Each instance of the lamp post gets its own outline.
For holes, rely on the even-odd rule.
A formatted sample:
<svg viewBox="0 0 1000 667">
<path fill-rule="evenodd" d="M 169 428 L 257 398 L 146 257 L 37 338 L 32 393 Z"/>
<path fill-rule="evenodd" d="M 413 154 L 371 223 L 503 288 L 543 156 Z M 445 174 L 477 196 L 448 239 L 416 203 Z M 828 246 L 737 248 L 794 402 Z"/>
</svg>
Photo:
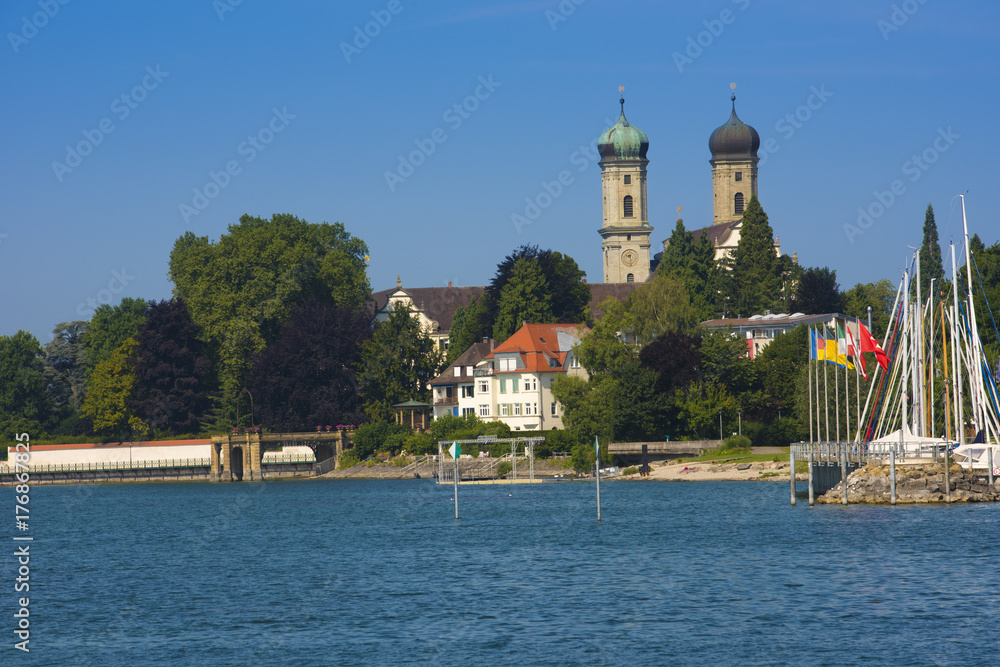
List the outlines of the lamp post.
<svg viewBox="0 0 1000 667">
<path fill-rule="evenodd" d="M 870 305 L 866 307 L 868 308 L 867 309 L 868 331 L 871 332 L 872 325 L 871 320 L 872 308 Z"/>
</svg>

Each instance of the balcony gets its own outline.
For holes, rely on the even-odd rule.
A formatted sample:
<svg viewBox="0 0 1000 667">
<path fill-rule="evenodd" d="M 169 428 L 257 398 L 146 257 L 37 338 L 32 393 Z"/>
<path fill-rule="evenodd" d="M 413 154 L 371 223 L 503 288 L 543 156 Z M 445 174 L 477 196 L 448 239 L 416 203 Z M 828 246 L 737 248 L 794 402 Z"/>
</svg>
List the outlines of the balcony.
<svg viewBox="0 0 1000 667">
<path fill-rule="evenodd" d="M 474 371 L 474 377 L 490 377 L 494 375 L 494 370 L 491 368 L 476 368 Z"/>
<path fill-rule="evenodd" d="M 453 396 L 449 397 L 435 399 L 433 404 L 435 407 L 452 406 L 458 406 L 458 398 Z"/>
</svg>

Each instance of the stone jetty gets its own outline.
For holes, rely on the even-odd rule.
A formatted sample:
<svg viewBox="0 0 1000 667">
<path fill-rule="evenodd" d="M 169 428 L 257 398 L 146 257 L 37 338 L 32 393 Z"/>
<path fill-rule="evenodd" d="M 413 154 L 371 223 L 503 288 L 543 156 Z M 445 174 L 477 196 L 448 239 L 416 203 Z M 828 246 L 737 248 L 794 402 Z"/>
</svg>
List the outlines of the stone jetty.
<svg viewBox="0 0 1000 667">
<path fill-rule="evenodd" d="M 896 503 L 913 503 L 944 502 L 946 498 L 944 467 L 942 463 L 912 465 L 896 465 Z M 890 503 L 890 465 L 869 464 L 851 473 L 847 479 L 848 503 Z M 989 485 L 987 471 L 970 472 L 953 463 L 948 470 L 951 502 L 990 502 L 1000 500 L 1000 479 L 996 479 L 993 485 Z M 815 500 L 820 503 L 842 503 L 843 481 Z"/>
</svg>

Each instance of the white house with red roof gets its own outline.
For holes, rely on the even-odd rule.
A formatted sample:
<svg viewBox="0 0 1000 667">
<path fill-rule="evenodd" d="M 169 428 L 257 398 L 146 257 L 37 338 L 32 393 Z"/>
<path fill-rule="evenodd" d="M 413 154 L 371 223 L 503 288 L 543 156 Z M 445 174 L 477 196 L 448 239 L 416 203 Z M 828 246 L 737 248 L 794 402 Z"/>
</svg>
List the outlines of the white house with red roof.
<svg viewBox="0 0 1000 667">
<path fill-rule="evenodd" d="M 478 416 L 485 421 L 503 421 L 514 431 L 563 429 L 562 407 L 551 394 L 552 380 L 564 374 L 588 378 L 587 372 L 580 364 L 574 349 L 589 328 L 581 324 L 533 324 L 525 323 L 518 331 L 488 354 L 475 370 L 475 400 Z"/>
</svg>

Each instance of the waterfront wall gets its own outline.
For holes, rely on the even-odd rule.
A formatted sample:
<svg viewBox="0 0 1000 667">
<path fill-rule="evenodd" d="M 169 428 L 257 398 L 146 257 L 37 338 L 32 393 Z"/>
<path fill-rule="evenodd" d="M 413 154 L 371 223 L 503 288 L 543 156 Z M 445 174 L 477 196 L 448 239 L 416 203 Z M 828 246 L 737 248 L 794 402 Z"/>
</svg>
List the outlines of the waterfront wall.
<svg viewBox="0 0 1000 667">
<path fill-rule="evenodd" d="M 164 461 L 210 459 L 211 439 L 206 439 L 110 443 L 31 444 L 31 466 L 116 464 L 140 466 L 144 464 Z M 269 451 L 264 453 L 262 461 L 266 464 L 290 457 L 314 460 L 313 451 L 309 446 L 286 446 L 280 451 Z M 8 461 L 13 459 L 14 448 L 8 448 Z M 0 469 L 7 466 L 7 462 L 0 464 Z"/>
</svg>

